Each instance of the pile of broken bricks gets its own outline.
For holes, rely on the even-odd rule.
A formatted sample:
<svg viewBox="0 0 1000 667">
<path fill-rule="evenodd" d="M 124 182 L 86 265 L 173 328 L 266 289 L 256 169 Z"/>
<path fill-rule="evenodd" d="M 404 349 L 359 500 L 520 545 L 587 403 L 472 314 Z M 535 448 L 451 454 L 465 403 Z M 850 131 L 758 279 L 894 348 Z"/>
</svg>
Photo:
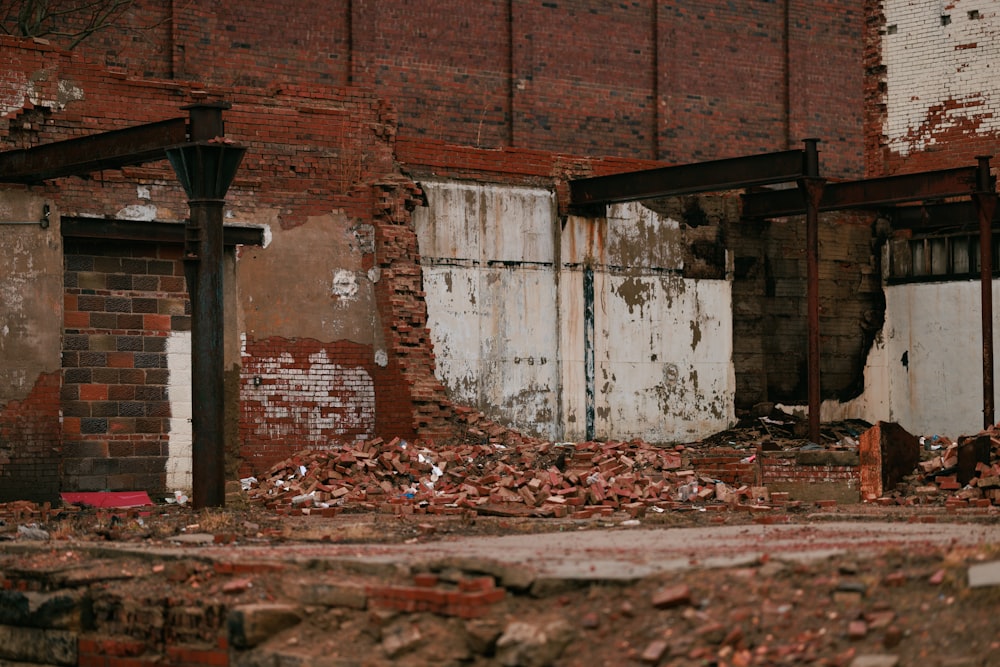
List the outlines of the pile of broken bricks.
<svg viewBox="0 0 1000 667">
<path fill-rule="evenodd" d="M 946 437 L 920 438 L 920 444 L 923 452 L 914 472 L 905 478 L 894 495 L 915 499 L 920 503 L 936 502 L 943 499 L 946 505 L 951 508 L 974 506 L 985 507 L 1000 505 L 1000 428 L 993 426 L 974 436 L 964 436 L 953 442 Z"/>
<path fill-rule="evenodd" d="M 280 511 L 331 516 L 345 510 L 374 511 L 397 514 L 460 514 L 468 512 L 499 516 L 590 518 L 624 511 L 633 518 L 674 509 L 743 507 L 750 509 L 788 502 L 787 494 L 768 494 L 767 488 L 742 485 L 734 488 L 686 467 L 685 446 L 662 447 L 639 441 L 528 444 L 510 447 L 497 444 L 472 444 L 437 447 L 395 439 L 389 442 L 377 439 L 343 445 L 336 449 L 302 451 L 272 467 L 262 479 L 250 478 L 243 480 L 250 501 Z"/>
</svg>

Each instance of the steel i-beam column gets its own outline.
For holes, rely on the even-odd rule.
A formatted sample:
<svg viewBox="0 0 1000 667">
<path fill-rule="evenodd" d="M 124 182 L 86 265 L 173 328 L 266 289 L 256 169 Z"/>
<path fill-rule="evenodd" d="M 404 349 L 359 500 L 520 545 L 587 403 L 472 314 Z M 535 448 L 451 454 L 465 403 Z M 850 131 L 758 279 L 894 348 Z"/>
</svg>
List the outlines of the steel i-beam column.
<svg viewBox="0 0 1000 667">
<path fill-rule="evenodd" d="M 980 262 L 983 362 L 983 417 L 984 429 L 994 424 L 994 358 L 993 335 L 993 307 L 992 284 L 993 280 L 992 221 L 997 202 L 997 196 L 990 172 L 989 156 L 977 156 L 978 165 L 976 191 L 973 196 L 979 220 L 980 240 Z"/>
<path fill-rule="evenodd" d="M 223 139 L 221 113 L 227 104 L 200 104 L 186 107 L 191 112 L 190 142 L 167 150 L 168 157 L 188 196 L 191 215 L 185 230 L 185 270 L 192 307 L 192 420 L 193 424 L 192 469 L 193 503 L 194 508 L 221 507 L 225 504 L 224 366 L 223 261 L 223 212 L 225 195 L 246 150 Z"/>
<path fill-rule="evenodd" d="M 819 211 L 825 180 L 819 177 L 818 156 L 817 147 L 818 139 L 805 139 L 805 162 L 803 171 L 804 175 L 797 183 L 804 192 L 806 203 L 806 215 L 807 237 L 806 241 L 807 271 L 808 349 L 807 353 L 809 433 L 810 440 L 815 443 L 820 443 L 820 411 L 821 407 L 820 388 L 819 276 L 818 265 Z"/>
</svg>

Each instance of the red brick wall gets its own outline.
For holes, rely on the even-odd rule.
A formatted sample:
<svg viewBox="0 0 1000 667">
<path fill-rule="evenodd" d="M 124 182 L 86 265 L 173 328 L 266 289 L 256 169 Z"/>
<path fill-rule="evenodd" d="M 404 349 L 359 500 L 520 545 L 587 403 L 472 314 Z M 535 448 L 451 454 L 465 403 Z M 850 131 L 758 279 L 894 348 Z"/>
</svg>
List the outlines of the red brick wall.
<svg viewBox="0 0 1000 667">
<path fill-rule="evenodd" d="M 65 284 L 62 405 L 63 417 L 63 490 L 120 490 L 143 489 L 158 493 L 165 490 L 165 466 L 168 450 L 170 412 L 166 342 L 169 332 L 190 330 L 190 310 L 183 274 L 180 245 L 158 247 L 151 244 L 66 239 L 65 250 Z"/>
<path fill-rule="evenodd" d="M 56 372 L 39 375 L 30 394 L 22 400 L 10 401 L 4 405 L 0 405 L 0 503 L 15 500 L 49 500 L 59 491 L 60 457 L 62 449 L 59 408 L 60 375 Z"/>
<path fill-rule="evenodd" d="M 311 216 L 342 210 L 350 224 L 374 224 L 376 238 L 386 245 L 378 251 L 380 320 L 385 327 L 387 365 L 377 365 L 373 346 L 302 339 L 248 340 L 249 349 L 268 344 L 270 356 L 301 359 L 304 350 L 323 347 L 330 363 L 351 369 L 364 368 L 374 382 L 374 434 L 367 428 L 350 430 L 345 436 L 375 435 L 413 437 L 421 428 L 436 436 L 447 432 L 448 402 L 433 375 L 420 282 L 420 272 L 408 210 L 418 203 L 416 186 L 399 174 L 392 157 L 396 118 L 391 108 L 366 89 L 297 86 L 271 98 L 254 88 L 209 88 L 209 99 L 228 99 L 234 107 L 225 114 L 227 135 L 249 148 L 226 202 L 238 220 L 255 220 L 259 210 L 274 211 L 269 223 L 287 228 L 307 224 Z M 40 103 L 14 107 L 0 121 L 0 139 L 6 148 L 38 144 L 183 115 L 180 107 L 197 99 L 197 84 L 168 81 L 136 81 L 43 44 L 0 38 L 0 86 L 5 100 L 24 101 L 29 78 L 40 71 L 48 72 L 30 91 Z M 100 352 L 102 363 L 89 366 L 91 378 L 73 377 L 62 398 L 70 410 L 65 425 L 70 471 L 78 486 L 126 486 L 129 478 L 144 488 L 161 487 L 165 415 L 154 415 L 158 428 L 144 416 L 102 414 L 112 409 L 111 393 L 147 385 L 120 375 L 134 370 L 135 355 L 116 346 L 134 330 L 91 321 L 95 314 L 119 314 L 108 306 L 110 295 L 80 293 L 68 294 L 66 314 L 67 343 L 86 347 L 97 335 L 117 348 Z M 61 215 L 115 215 L 129 207 L 153 207 L 158 220 L 181 220 L 188 214 L 185 199 L 170 168 L 162 162 L 96 174 L 93 180 L 71 178 L 38 188 Z M 286 456 L 307 444 L 295 431 L 285 438 L 260 438 L 262 415 L 251 410 L 242 411 L 243 456 L 253 457 L 258 446 L 267 461 Z M 80 355 L 94 350 L 70 350 L 67 370 L 78 368 Z M 68 86 L 83 90 L 82 100 L 59 97 Z M 240 383 L 245 389 L 255 376 L 252 357 Z M 58 426 L 58 402 L 55 398 L 46 417 Z M 116 457 L 129 455 L 125 448 L 145 461 L 123 464 Z M 168 330 L 167 324 L 149 327 L 151 338 Z M 35 419 L 23 410 L 16 419 Z M 139 480 L 138 475 L 148 473 L 157 478 Z M 66 256 L 74 261 L 82 256 L 71 252 Z"/>
<path fill-rule="evenodd" d="M 79 48 L 135 75 L 195 80 L 206 86 L 258 86 L 274 94 L 298 86 L 358 84 L 371 87 L 399 110 L 401 135 L 483 147 L 517 146 L 586 155 L 612 155 L 680 163 L 793 148 L 806 136 L 824 138 L 824 170 L 831 176 L 859 176 L 862 170 L 863 0 L 844 0 L 735 3 L 719 0 L 679 3 L 603 3 L 592 0 L 487 0 L 472 3 L 447 0 L 366 3 L 353 0 L 297 3 L 292 11 L 273 2 L 248 3 L 175 3 L 169 17 L 160 3 L 144 0 L 129 17 L 127 37 L 113 31 L 94 36 Z"/>
</svg>

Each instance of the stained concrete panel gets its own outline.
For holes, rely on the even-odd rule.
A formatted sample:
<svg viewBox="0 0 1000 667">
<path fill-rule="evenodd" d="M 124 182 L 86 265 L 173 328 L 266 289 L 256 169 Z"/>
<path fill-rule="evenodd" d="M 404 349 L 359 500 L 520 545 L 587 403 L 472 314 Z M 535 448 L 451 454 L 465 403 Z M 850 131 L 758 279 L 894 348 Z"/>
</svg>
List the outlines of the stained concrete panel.
<svg viewBox="0 0 1000 667">
<path fill-rule="evenodd" d="M 413 213 L 420 246 L 430 327 L 435 347 L 438 374 L 456 400 L 474 405 L 495 419 L 544 437 L 577 440 L 586 437 L 588 412 L 583 281 L 585 269 L 594 272 L 594 351 L 598 374 L 592 404 L 597 438 L 638 437 L 661 441 L 689 440 L 728 426 L 733 416 L 731 293 L 729 281 L 683 279 L 685 234 L 678 222 L 635 203 L 612 207 L 608 218 L 557 218 L 551 192 L 543 189 L 439 181 L 422 183 L 429 205 Z"/>
<path fill-rule="evenodd" d="M 57 371 L 61 366 L 61 340 L 63 305 L 63 269 L 62 242 L 56 210 L 51 212 L 49 228 L 45 229 L 33 222 L 41 219 L 45 202 L 39 197 L 20 191 L 0 191 L 0 342 L 0 357 L 5 361 L 0 368 L 0 402 L 24 397 L 32 390 L 39 373 Z M 33 224 L 9 224 L 24 222 Z"/>
</svg>

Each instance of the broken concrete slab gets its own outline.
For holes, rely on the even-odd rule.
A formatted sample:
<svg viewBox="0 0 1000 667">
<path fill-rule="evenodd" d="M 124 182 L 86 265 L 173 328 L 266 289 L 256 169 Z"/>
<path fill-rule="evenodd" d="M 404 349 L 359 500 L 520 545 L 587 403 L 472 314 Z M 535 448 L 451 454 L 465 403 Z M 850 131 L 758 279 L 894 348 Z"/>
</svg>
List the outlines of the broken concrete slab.
<svg viewBox="0 0 1000 667">
<path fill-rule="evenodd" d="M 970 588 L 993 586 L 1000 586 L 1000 561 L 993 561 L 989 562 L 975 564 L 970 566 L 968 572 L 968 584 Z"/>
<path fill-rule="evenodd" d="M 232 609 L 227 618 L 227 627 L 229 644 L 238 649 L 250 648 L 259 644 L 280 631 L 297 624 L 302 620 L 298 606 L 283 604 L 268 604 L 263 603 L 239 606 Z"/>
</svg>

